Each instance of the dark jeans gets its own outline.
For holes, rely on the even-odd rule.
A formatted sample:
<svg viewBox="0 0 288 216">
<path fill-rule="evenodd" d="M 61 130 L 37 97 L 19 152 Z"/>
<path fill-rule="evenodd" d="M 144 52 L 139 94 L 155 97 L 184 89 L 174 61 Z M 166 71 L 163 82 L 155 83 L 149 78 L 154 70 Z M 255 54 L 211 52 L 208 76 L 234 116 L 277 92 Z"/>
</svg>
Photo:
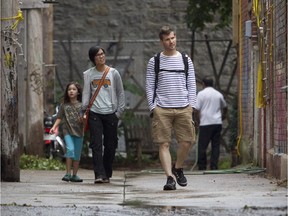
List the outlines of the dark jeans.
<svg viewBox="0 0 288 216">
<path fill-rule="evenodd" d="M 219 168 L 218 167 L 218 163 L 220 151 L 220 139 L 221 135 L 222 125 L 216 124 L 218 125 L 214 125 L 200 126 L 199 129 L 198 150 L 198 162 L 197 162 L 199 170 L 206 170 L 207 162 L 207 158 L 206 151 L 208 146 L 211 140 L 211 148 L 210 165 L 210 169 L 214 170 Z"/>
<path fill-rule="evenodd" d="M 116 149 L 118 145 L 118 138 L 117 134 L 118 122 L 118 118 L 115 113 L 109 114 L 104 115 L 95 113 L 90 110 L 89 117 L 90 139 L 90 144 L 89 146 L 92 150 L 93 163 L 95 178 L 102 176 L 103 178 L 107 177 L 108 178 L 112 177 L 112 166 L 115 156 Z"/>
</svg>

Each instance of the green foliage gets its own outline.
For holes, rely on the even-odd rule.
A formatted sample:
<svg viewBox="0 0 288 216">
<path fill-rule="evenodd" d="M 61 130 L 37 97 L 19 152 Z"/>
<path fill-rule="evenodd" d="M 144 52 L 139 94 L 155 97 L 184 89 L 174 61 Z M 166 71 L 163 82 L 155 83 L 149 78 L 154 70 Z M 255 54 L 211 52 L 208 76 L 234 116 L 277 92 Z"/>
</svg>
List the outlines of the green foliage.
<svg viewBox="0 0 288 216">
<path fill-rule="evenodd" d="M 143 121 L 141 119 L 137 118 L 136 117 L 135 113 L 134 111 L 130 109 L 126 109 L 123 113 L 121 117 L 124 123 L 128 125 L 128 124 L 131 125 L 139 125 L 143 124 Z"/>
<path fill-rule="evenodd" d="M 130 92 L 134 94 L 135 95 L 140 96 L 144 96 L 145 92 L 138 86 L 132 83 L 125 80 L 124 82 L 123 80 L 123 86 L 125 90 Z"/>
<path fill-rule="evenodd" d="M 226 157 L 219 160 L 219 169 L 221 170 L 226 169 L 230 169 L 231 167 L 231 158 L 230 157 Z"/>
<path fill-rule="evenodd" d="M 188 27 L 192 30 L 203 30 L 203 27 L 204 29 L 206 23 L 209 23 L 216 22 L 217 19 L 219 19 L 217 26 L 216 24 L 216 29 L 218 28 L 222 28 L 229 25 L 231 23 L 232 17 L 232 0 L 189 0 L 189 4 L 187 10 L 187 21 Z"/>
<path fill-rule="evenodd" d="M 53 159 L 39 158 L 38 156 L 28 155 L 23 154 L 20 158 L 20 169 L 24 169 L 43 170 L 65 170 L 65 163 L 64 165 L 61 161 Z"/>
</svg>

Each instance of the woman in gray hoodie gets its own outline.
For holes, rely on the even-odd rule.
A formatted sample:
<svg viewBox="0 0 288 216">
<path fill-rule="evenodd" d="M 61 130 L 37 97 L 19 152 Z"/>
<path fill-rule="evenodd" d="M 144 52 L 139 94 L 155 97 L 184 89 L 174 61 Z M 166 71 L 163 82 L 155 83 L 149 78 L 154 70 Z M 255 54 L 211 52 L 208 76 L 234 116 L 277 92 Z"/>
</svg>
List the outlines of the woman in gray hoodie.
<svg viewBox="0 0 288 216">
<path fill-rule="evenodd" d="M 105 50 L 98 46 L 94 46 L 89 49 L 89 59 L 95 66 L 87 70 L 83 74 L 84 82 L 82 104 L 84 113 L 87 108 L 92 96 L 96 90 L 105 71 L 108 70 L 108 72 L 97 96 L 93 102 L 88 115 L 88 123 L 90 131 L 90 144 L 89 146 L 92 150 L 93 163 L 95 178 L 95 183 L 109 183 L 112 176 L 112 166 L 115 156 L 116 149 L 118 144 L 118 140 L 117 131 L 119 118 L 121 114 L 124 111 L 125 103 L 124 89 L 121 77 L 118 71 L 114 68 L 110 68 L 106 65 L 105 54 Z M 85 114 L 83 118 L 86 118 Z"/>
</svg>

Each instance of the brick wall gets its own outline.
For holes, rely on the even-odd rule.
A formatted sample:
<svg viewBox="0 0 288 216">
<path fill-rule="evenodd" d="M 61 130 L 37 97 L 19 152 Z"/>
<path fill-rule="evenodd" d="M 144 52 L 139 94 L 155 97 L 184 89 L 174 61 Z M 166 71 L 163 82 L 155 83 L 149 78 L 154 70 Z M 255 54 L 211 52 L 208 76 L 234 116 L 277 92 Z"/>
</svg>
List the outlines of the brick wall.
<svg viewBox="0 0 288 216">
<path fill-rule="evenodd" d="M 238 103 L 242 110 L 238 113 L 242 119 L 242 127 L 243 129 L 241 146 L 243 158 L 247 154 L 253 145 L 254 152 L 246 157 L 251 156 L 250 161 L 256 162 L 257 165 L 267 168 L 267 173 L 275 177 L 287 179 L 287 166 L 288 124 L 287 120 L 288 112 L 288 103 L 286 87 L 287 87 L 287 33 L 287 1 L 283 0 L 271 0 L 259 1 L 262 10 L 260 14 L 254 13 L 255 16 L 259 15 L 260 25 L 257 32 L 257 37 L 247 39 L 244 35 L 244 26 L 246 20 L 251 19 L 249 9 L 252 1 L 246 0 L 241 1 L 241 21 L 242 27 L 240 49 L 241 51 L 239 57 L 241 63 L 239 70 L 239 92 L 241 99 Z M 258 64 L 259 61 L 262 65 L 263 85 L 263 96 L 264 106 L 260 108 L 256 108 L 257 70 L 253 65 Z M 253 58 L 258 55 L 260 59 Z"/>
<path fill-rule="evenodd" d="M 287 148 L 288 143 L 287 138 L 287 124 L 288 126 L 287 117 L 287 91 L 283 90 L 284 87 L 287 86 L 287 77 L 288 79 L 287 70 L 287 1 L 275 1 L 274 6 L 275 10 L 274 21 L 273 23 L 275 35 L 274 45 L 275 49 L 274 54 L 274 83 L 273 102 L 274 110 L 274 120 L 274 128 L 270 128 L 274 131 L 274 144 L 275 152 L 280 153 L 288 153 Z"/>
</svg>

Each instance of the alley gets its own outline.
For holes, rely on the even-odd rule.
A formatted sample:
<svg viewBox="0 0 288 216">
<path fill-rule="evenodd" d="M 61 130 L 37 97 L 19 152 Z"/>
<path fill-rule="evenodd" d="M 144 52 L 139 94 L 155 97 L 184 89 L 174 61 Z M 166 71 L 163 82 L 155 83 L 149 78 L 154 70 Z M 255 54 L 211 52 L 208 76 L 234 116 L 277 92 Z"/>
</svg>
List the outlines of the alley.
<svg viewBox="0 0 288 216">
<path fill-rule="evenodd" d="M 163 191 L 162 189 L 165 182 L 165 176 L 160 170 L 145 170 L 138 172 L 116 171 L 115 172 L 110 184 L 94 184 L 93 170 L 80 169 L 79 174 L 84 179 L 84 183 L 67 183 L 60 180 L 64 171 L 43 171 L 21 170 L 21 182 L 1 182 L 1 215 L 23 215 L 69 215 L 121 215 L 133 215 L 137 214 L 146 215 L 262 215 L 287 215 L 287 188 L 282 186 L 277 185 L 277 182 L 263 177 L 262 174 L 233 173 L 223 174 L 205 174 L 202 172 L 192 172 L 186 171 L 186 175 L 188 180 L 188 187 L 182 187 L 178 186 L 176 191 Z"/>
</svg>

